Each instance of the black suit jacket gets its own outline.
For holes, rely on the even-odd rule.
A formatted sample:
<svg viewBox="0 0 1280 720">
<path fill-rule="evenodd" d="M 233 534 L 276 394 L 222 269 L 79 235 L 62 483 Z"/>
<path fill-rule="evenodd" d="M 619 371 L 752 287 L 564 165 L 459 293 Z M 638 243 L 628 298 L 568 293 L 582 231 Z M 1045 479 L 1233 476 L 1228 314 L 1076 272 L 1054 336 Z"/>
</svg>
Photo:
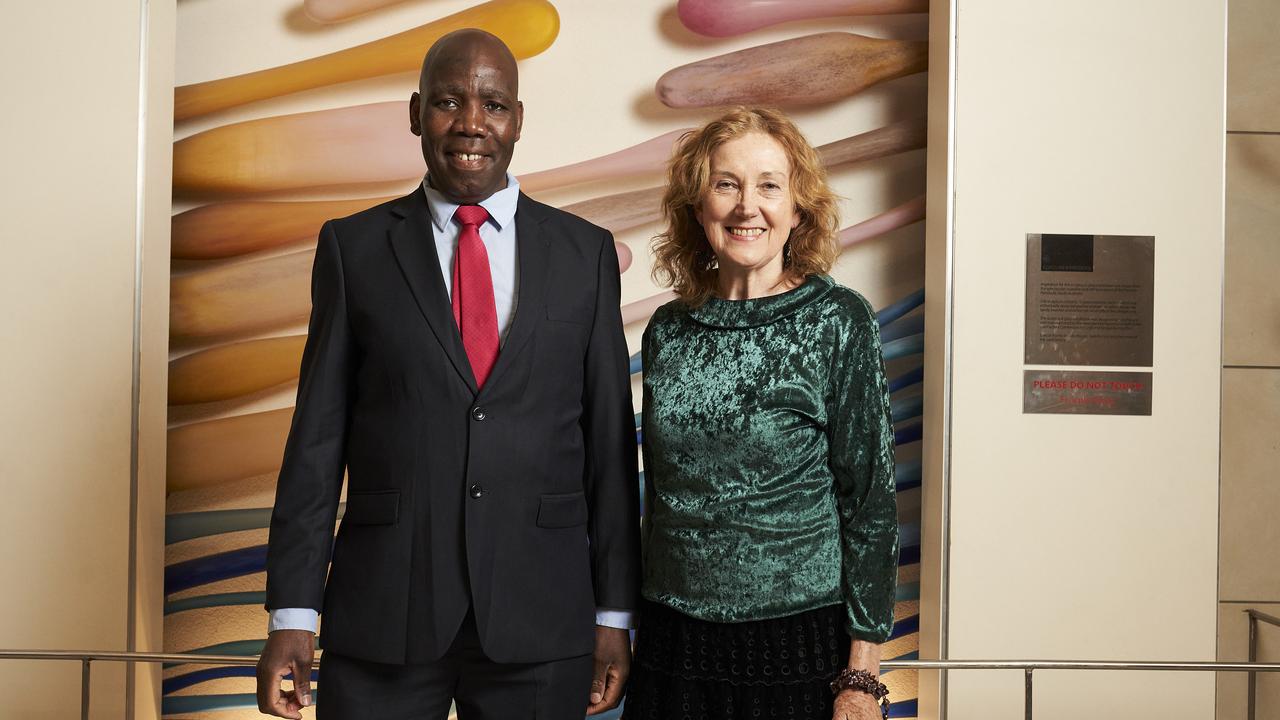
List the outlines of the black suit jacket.
<svg viewBox="0 0 1280 720">
<path fill-rule="evenodd" d="M 634 609 L 639 584 L 638 511 L 635 434 L 626 348 L 619 312 L 619 272 L 613 239 L 606 230 L 520 195 L 515 218 L 519 275 L 517 310 L 490 377 L 478 393 L 441 276 L 425 194 L 420 188 L 413 194 L 324 225 L 319 238 L 312 281 L 313 305 L 293 422 L 285 450 L 271 523 L 267 565 L 267 608 L 307 607 L 322 611 L 321 646 L 342 654 L 384 663 L 428 662 L 443 655 L 471 604 L 486 655 L 498 662 L 536 662 L 592 653 L 595 607 Z M 348 481 L 347 507 L 335 540 L 333 530 L 345 469 Z"/>
</svg>

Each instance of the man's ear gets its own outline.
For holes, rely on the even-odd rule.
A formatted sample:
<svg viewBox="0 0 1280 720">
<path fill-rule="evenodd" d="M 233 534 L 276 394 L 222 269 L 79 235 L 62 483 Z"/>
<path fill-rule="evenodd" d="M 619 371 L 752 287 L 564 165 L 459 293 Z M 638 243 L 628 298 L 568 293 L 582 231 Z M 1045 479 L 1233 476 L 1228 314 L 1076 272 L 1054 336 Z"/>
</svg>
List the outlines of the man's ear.
<svg viewBox="0 0 1280 720">
<path fill-rule="evenodd" d="M 410 129 L 413 135 L 418 136 L 422 135 L 419 112 L 421 99 L 419 93 L 415 91 L 411 95 L 409 103 L 409 113 Z"/>
<path fill-rule="evenodd" d="M 523 112 L 524 110 L 522 101 L 516 101 L 516 125 L 515 142 L 520 139 L 523 120 Z"/>
</svg>

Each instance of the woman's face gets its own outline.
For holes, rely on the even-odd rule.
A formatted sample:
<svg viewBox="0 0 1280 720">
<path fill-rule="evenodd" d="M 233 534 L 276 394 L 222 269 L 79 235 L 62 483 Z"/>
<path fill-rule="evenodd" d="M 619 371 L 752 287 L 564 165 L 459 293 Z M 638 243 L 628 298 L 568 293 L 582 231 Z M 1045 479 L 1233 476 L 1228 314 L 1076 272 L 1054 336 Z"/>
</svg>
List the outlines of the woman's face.
<svg viewBox="0 0 1280 720">
<path fill-rule="evenodd" d="M 694 209 L 695 217 L 701 225 L 722 270 L 756 272 L 782 272 L 782 251 L 791 231 L 798 225 L 800 218 L 795 208 L 790 187 L 790 166 L 785 150 L 778 141 L 766 133 L 752 132 L 727 141 L 714 150 L 710 160 L 709 186 Z"/>
</svg>

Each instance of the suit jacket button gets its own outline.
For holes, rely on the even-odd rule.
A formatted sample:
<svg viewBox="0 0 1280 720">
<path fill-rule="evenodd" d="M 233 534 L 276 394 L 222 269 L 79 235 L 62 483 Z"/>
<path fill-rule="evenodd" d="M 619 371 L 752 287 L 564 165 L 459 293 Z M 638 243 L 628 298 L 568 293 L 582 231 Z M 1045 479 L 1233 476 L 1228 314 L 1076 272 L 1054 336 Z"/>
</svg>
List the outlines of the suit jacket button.
<svg viewBox="0 0 1280 720">
<path fill-rule="evenodd" d="M 469 492 L 470 496 L 474 499 L 480 499 L 483 495 L 483 490 L 481 486 L 477 484 L 470 485 Z"/>
<path fill-rule="evenodd" d="M 472 419 L 478 422 L 485 420 L 487 416 L 485 412 L 482 407 L 476 406 L 478 407 L 473 408 L 471 413 Z"/>
</svg>

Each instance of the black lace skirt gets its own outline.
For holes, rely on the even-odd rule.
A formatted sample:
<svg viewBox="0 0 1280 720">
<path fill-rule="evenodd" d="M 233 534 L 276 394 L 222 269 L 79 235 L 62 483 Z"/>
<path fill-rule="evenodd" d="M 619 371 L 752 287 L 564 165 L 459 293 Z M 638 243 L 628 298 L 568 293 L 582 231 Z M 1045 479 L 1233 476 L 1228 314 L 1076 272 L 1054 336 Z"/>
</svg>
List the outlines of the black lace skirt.
<svg viewBox="0 0 1280 720">
<path fill-rule="evenodd" d="M 715 623 L 692 618 L 659 604 L 644 602 L 641 607 L 636 637 L 637 647 L 622 719 L 628 720 L 831 720 L 832 698 L 828 683 L 848 661 L 850 639 L 844 628 L 844 607 L 835 605 L 780 618 L 739 623 Z"/>
</svg>

